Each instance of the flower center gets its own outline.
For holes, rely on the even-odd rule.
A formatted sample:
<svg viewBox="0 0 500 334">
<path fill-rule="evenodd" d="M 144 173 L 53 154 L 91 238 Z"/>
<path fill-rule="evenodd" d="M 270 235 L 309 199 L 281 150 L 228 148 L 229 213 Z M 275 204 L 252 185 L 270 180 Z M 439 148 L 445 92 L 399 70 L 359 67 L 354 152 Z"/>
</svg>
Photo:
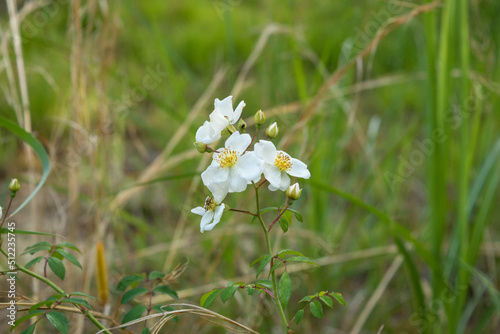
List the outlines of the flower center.
<svg viewBox="0 0 500 334">
<path fill-rule="evenodd" d="M 207 197 L 205 201 L 204 208 L 205 211 L 211 211 L 215 209 L 216 204 L 215 200 L 211 197 Z"/>
<path fill-rule="evenodd" d="M 238 157 L 236 151 L 229 148 L 225 148 L 219 153 L 215 159 L 219 164 L 220 169 L 221 168 L 232 167 L 236 164 Z"/>
<path fill-rule="evenodd" d="M 292 164 L 290 160 L 290 156 L 282 152 L 278 152 L 278 153 L 275 159 L 274 163 L 278 168 L 281 172 L 285 172 L 290 170 L 292 166 Z"/>
</svg>

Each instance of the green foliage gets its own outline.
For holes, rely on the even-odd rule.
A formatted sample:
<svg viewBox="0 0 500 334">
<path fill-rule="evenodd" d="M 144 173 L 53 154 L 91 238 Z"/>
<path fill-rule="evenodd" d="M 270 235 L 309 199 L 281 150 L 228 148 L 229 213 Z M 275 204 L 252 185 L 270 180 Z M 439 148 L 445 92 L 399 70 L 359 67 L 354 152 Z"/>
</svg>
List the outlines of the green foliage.
<svg viewBox="0 0 500 334">
<path fill-rule="evenodd" d="M 65 315 L 57 311 L 52 311 L 48 313 L 47 312 L 46 316 L 50 323 L 62 334 L 67 334 L 69 333 L 70 325 L 68 320 Z"/>
<path fill-rule="evenodd" d="M 132 300 L 133 299 L 138 296 L 149 292 L 149 290 L 147 288 L 143 287 L 136 287 L 138 288 L 133 288 L 125 292 L 121 300 L 121 304 L 125 304 Z"/>
<path fill-rule="evenodd" d="M 121 323 L 124 324 L 131 321 L 135 320 L 142 316 L 147 309 L 147 307 L 143 305 L 138 305 L 134 307 L 125 314 Z"/>
</svg>

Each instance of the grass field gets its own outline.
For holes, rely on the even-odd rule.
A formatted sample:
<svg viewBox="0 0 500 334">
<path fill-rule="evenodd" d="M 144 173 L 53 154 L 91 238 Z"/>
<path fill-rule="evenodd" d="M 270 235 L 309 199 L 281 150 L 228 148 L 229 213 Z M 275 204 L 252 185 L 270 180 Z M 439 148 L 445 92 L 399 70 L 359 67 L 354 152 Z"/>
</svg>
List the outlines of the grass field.
<svg viewBox="0 0 500 334">
<path fill-rule="evenodd" d="M 246 104 L 242 115 L 252 136 L 255 127 L 254 114 L 259 108 L 266 113 L 266 126 L 278 121 L 279 133 L 273 143 L 306 163 L 312 176 L 300 181 L 303 196 L 291 206 L 303 215 L 303 223 L 294 219 L 287 233 L 276 227 L 270 232 L 273 249 L 294 249 L 315 260 L 317 267 L 289 265 L 292 295 L 285 314 L 290 321 L 302 297 L 324 290 L 342 293 L 347 305 L 325 308 L 322 320 L 306 311 L 300 324 L 289 327 L 297 333 L 497 333 L 500 329 L 500 215 L 498 211 L 500 171 L 500 7 L 498 0 L 470 1 L 272 1 L 212 0 L 203 2 L 76 0 L 0 1 L 0 115 L 16 124 L 0 122 L 0 204 L 6 212 L 11 178 L 19 178 L 21 188 L 12 204 L 11 214 L 33 192 L 48 167 L 28 140 L 15 135 L 14 128 L 24 129 L 42 144 L 50 162 L 50 174 L 36 195 L 13 218 L 17 229 L 55 234 L 50 236 L 16 234 L 17 262 L 23 266 L 36 256 L 22 252 L 36 242 L 72 243 L 82 251 L 73 252 L 83 269 L 66 261 L 65 280 L 50 272 L 47 277 L 66 292 L 78 291 L 98 298 L 88 300 L 104 327 L 118 325 L 130 308 L 148 304 L 146 297 L 120 304 L 123 293 L 116 288 L 124 276 L 159 271 L 178 295 L 178 301 L 166 294 L 153 297 L 152 305 L 179 303 L 198 305 L 203 294 L 232 282 L 255 280 L 255 268 L 248 264 L 268 251 L 258 222 L 236 212 L 226 212 L 214 230 L 200 234 L 200 217 L 189 212 L 209 195 L 199 174 L 210 164 L 210 154 L 200 154 L 194 147 L 195 133 L 212 112 L 214 99 L 232 95 L 234 107 L 243 99 Z M 263 294 L 247 295 L 243 290 L 226 302 L 216 299 L 209 309 L 261 333 L 284 333 L 276 306 Z M 163 325 L 159 333 L 227 333 L 228 322 L 190 311 Z M 29 307 L 55 293 L 45 282 L 17 272 L 17 319 L 27 314 Z M 72 304 L 52 305 L 68 317 L 72 333 L 95 333 L 99 329 Z M 52 333 L 50 306 L 13 330 L 19 334 L 38 319 L 36 333 Z M 224 202 L 231 208 L 255 211 L 253 191 L 228 196 Z M 3 275 L 0 285 L 0 329 L 4 329 L 9 286 Z M 283 196 L 263 190 L 260 199 L 264 207 L 283 205 Z M 123 332 L 141 333 L 146 323 L 142 321 Z M 43 275 L 43 260 L 29 269 Z M 9 271 L 3 256 L 0 271 Z M 147 321 L 150 328 L 157 318 Z"/>
</svg>

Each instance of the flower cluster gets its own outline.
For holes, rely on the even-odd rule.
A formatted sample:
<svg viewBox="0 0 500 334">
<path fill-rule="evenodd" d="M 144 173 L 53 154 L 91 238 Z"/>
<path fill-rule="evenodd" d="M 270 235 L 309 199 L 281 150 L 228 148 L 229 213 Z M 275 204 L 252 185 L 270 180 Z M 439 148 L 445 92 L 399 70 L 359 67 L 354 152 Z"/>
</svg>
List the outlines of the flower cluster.
<svg viewBox="0 0 500 334">
<path fill-rule="evenodd" d="M 264 113 L 259 110 L 255 116 L 257 130 L 253 139 L 249 134 L 241 133 L 233 126 L 240 118 L 245 103 L 241 101 L 234 111 L 232 105 L 232 95 L 223 100 L 215 99 L 214 108 L 208 119 L 196 132 L 196 148 L 201 152 L 213 152 L 213 158 L 211 164 L 201 175 L 204 184 L 211 192 L 213 196 L 206 199 L 204 207 L 197 207 L 190 211 L 202 216 L 201 225 L 201 232 L 210 231 L 220 220 L 225 207 L 222 203 L 228 193 L 242 192 L 246 190 L 248 184 L 259 182 L 264 174 L 265 181 L 269 182 L 269 191 L 287 191 L 291 181 L 290 176 L 308 179 L 310 174 L 306 164 L 283 151 L 278 150 L 272 142 L 267 140 L 260 140 L 254 146 L 254 151 L 249 151 L 260 127 L 265 119 Z M 207 146 L 222 138 L 222 133 L 227 131 L 230 135 L 223 147 L 215 150 Z M 278 133 L 278 123 L 274 123 L 267 129 L 266 133 L 270 139 L 275 138 Z M 297 183 L 287 194 L 293 192 L 296 200 L 300 194 Z M 247 125 L 237 127 L 243 132 Z"/>
</svg>

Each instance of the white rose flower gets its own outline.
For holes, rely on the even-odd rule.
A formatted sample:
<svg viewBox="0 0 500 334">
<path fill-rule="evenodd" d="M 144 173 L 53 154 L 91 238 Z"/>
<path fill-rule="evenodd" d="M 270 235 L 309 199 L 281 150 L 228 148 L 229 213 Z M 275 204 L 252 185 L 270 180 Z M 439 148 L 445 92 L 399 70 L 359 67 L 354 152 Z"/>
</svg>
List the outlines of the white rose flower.
<svg viewBox="0 0 500 334">
<path fill-rule="evenodd" d="M 196 141 L 201 143 L 210 144 L 221 138 L 221 131 L 225 129 L 230 124 L 235 124 L 241 116 L 242 110 L 245 105 L 244 101 L 240 102 L 235 110 L 233 112 L 232 101 L 232 96 L 229 96 L 221 101 L 216 98 L 214 104 L 214 111 L 209 115 L 210 121 L 206 121 L 196 132 Z"/>
<path fill-rule="evenodd" d="M 292 176 L 307 179 L 311 176 L 306 164 L 299 160 L 291 157 L 290 155 L 282 151 L 278 151 L 272 142 L 264 140 L 260 140 L 254 147 L 256 155 L 263 160 L 264 164 L 263 169 L 264 176 L 270 183 L 269 188 L 271 191 L 275 191 L 279 189 L 285 192 L 290 185 L 290 179 L 289 175 Z"/>
<path fill-rule="evenodd" d="M 191 210 L 192 213 L 202 216 L 200 226 L 200 230 L 202 234 L 205 231 L 210 231 L 219 223 L 224 210 L 225 206 L 224 204 L 217 205 L 216 201 L 212 197 L 207 197 L 205 201 L 204 207 L 197 207 Z"/>
<path fill-rule="evenodd" d="M 251 137 L 247 134 L 242 134 L 235 132 L 226 140 L 224 148 L 220 148 L 214 153 L 211 165 L 201 174 L 204 185 L 208 187 L 213 194 L 216 201 L 220 202 L 224 199 L 228 192 L 240 192 L 245 191 L 249 182 L 259 180 L 262 173 L 262 161 L 256 156 L 254 152 L 244 152 L 251 143 Z"/>
</svg>

